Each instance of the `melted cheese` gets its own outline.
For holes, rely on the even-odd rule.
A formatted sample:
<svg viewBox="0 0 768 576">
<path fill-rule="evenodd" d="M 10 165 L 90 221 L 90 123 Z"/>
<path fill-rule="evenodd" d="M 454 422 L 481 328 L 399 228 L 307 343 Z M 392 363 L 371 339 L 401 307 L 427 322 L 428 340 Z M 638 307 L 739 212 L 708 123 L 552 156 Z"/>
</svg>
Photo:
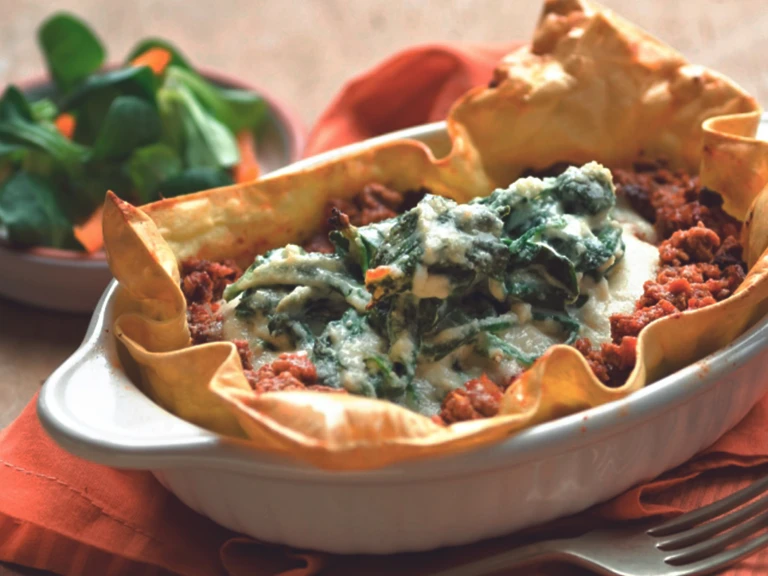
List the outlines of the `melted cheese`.
<svg viewBox="0 0 768 576">
<path fill-rule="evenodd" d="M 429 298 L 436 298 L 445 299 L 449 297 L 451 292 L 451 282 L 449 277 L 438 274 L 429 274 L 425 266 L 417 265 L 414 273 L 412 291 L 415 296 L 420 299 Z"/>
<path fill-rule="evenodd" d="M 457 360 L 457 355 L 462 352 L 455 352 L 435 362 L 421 362 L 417 367 L 416 374 L 416 378 L 427 382 L 439 391 L 438 396 L 442 397 L 450 391 L 463 385 L 468 378 L 466 373 L 460 370 L 456 370 L 454 366 Z"/>
<path fill-rule="evenodd" d="M 368 328 L 355 338 L 347 338 L 346 326 L 330 324 L 328 328 L 328 333 L 331 343 L 338 354 L 338 361 L 341 367 L 341 386 L 352 394 L 361 394 L 367 396 L 375 396 L 375 391 L 370 381 L 365 359 L 378 354 L 385 354 L 384 340 L 372 329 Z"/>
<path fill-rule="evenodd" d="M 446 204 L 454 202 L 438 196 L 429 196 L 419 203 L 415 209 L 419 213 L 418 224 L 418 230 L 422 238 L 423 248 L 423 264 L 427 266 L 438 264 L 452 263 L 459 265 L 464 265 L 468 263 L 467 253 L 473 248 L 473 242 L 469 235 L 457 232 L 461 229 L 466 229 L 478 214 L 488 211 L 486 206 L 470 204 L 461 205 L 455 220 L 443 217 L 446 212 Z M 495 226 L 490 232 L 473 232 L 479 237 L 487 236 L 488 240 L 500 236 L 503 224 L 500 219 L 496 219 Z"/>
</svg>

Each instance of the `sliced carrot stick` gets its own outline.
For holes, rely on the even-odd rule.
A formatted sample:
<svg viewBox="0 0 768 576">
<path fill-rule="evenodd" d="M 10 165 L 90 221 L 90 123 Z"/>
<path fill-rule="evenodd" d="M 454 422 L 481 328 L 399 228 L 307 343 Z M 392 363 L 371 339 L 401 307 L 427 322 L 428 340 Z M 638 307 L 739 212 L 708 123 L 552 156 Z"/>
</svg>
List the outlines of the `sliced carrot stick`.
<svg viewBox="0 0 768 576">
<path fill-rule="evenodd" d="M 74 227 L 74 237 L 81 243 L 88 253 L 94 253 L 103 247 L 102 218 L 102 207 L 100 207 L 82 224 Z"/>
<path fill-rule="evenodd" d="M 55 119 L 54 123 L 60 133 L 68 139 L 72 139 L 75 129 L 76 123 L 75 118 L 72 114 L 66 113 L 62 113 Z"/>
<path fill-rule="evenodd" d="M 162 48 L 154 47 L 144 52 L 131 61 L 131 65 L 135 67 L 144 66 L 148 67 L 157 75 L 161 75 L 173 57 L 170 52 Z"/>
<path fill-rule="evenodd" d="M 257 180 L 260 174 L 260 168 L 257 160 L 253 133 L 249 130 L 244 130 L 237 135 L 237 141 L 240 154 L 240 163 L 234 167 L 233 176 L 235 183 L 242 183 Z"/>
</svg>

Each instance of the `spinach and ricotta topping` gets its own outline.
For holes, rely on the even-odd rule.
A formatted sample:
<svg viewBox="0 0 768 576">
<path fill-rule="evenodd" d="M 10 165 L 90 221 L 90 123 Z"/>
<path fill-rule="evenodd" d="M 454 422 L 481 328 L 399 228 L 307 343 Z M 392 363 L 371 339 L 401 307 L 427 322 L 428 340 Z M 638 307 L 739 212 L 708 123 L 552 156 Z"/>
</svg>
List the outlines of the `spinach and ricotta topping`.
<svg viewBox="0 0 768 576">
<path fill-rule="evenodd" d="M 416 207 L 392 219 L 362 227 L 353 227 L 343 213 L 335 213 L 330 237 L 336 251 L 332 254 L 308 253 L 293 244 L 259 256 L 241 278 L 225 290 L 224 329 L 227 339 L 246 338 L 254 351 L 257 365 L 273 360 L 282 351 L 305 350 L 315 365 L 320 383 L 358 394 L 387 399 L 428 415 L 436 413 L 446 393 L 483 373 L 501 384 L 530 365 L 554 343 L 570 343 L 587 334 L 596 343 L 610 338 L 606 312 L 631 307 L 657 265 L 657 249 L 636 238 L 624 238 L 622 225 L 611 215 L 616 201 L 611 173 L 595 162 L 550 178 L 523 178 L 489 196 L 463 204 L 429 194 Z M 624 258 L 627 247 L 632 249 L 633 273 Z M 616 291 L 618 305 L 611 305 Z"/>
</svg>

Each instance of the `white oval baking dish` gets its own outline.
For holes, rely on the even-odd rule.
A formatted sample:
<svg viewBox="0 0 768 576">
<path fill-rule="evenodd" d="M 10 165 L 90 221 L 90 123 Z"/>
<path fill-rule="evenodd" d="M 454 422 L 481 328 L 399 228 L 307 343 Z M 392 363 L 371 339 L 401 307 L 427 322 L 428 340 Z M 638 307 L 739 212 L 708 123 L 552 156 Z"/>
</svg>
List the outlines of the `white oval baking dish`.
<svg viewBox="0 0 768 576">
<path fill-rule="evenodd" d="M 112 335 L 114 282 L 106 291 L 96 309 L 84 344 L 47 380 L 39 396 L 38 413 L 43 426 L 55 441 L 75 455 L 110 466 L 151 470 L 159 481 L 189 506 L 225 526 L 261 540 L 340 553 L 391 553 L 467 543 L 506 533 L 586 509 L 686 461 L 734 426 L 767 391 L 764 367 L 768 359 L 768 319 L 763 319 L 728 347 L 619 401 L 528 429 L 496 445 L 467 453 L 362 472 L 328 472 L 254 451 L 238 441 L 227 439 L 177 418 L 147 399 L 130 380 L 131 366 L 123 358 Z M 438 153 L 446 152 L 445 124 L 437 123 L 392 134 L 315 157 L 279 171 L 296 170 L 384 140 L 408 137 L 426 141 Z"/>
</svg>

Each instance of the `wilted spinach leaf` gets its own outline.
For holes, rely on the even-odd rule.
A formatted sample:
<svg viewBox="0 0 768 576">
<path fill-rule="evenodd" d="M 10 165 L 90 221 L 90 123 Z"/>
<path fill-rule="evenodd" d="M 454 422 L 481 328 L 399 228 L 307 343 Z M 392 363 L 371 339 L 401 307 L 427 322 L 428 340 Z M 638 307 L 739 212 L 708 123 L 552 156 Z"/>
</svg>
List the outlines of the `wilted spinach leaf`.
<svg viewBox="0 0 768 576">
<path fill-rule="evenodd" d="M 366 284 L 376 300 L 398 291 L 411 290 L 419 297 L 427 297 L 423 291 L 430 275 L 441 278 L 447 293 L 441 297 L 469 290 L 475 285 L 481 283 L 487 284 L 489 278 L 501 278 L 507 265 L 509 251 L 501 239 L 503 224 L 496 211 L 486 206 L 457 205 L 454 201 L 438 196 L 427 195 L 415 208 L 398 218 L 371 259 L 371 270 L 366 277 Z"/>
<path fill-rule="evenodd" d="M 566 312 L 556 311 L 544 309 L 534 309 L 532 312 L 533 319 L 538 321 L 550 319 L 555 321 L 560 324 L 567 336 L 565 340 L 565 344 L 573 344 L 578 338 L 581 327 L 581 323 Z"/>
<path fill-rule="evenodd" d="M 516 317 L 511 315 L 491 316 L 484 318 L 469 318 L 460 310 L 454 310 L 458 319 L 464 322 L 457 325 L 454 320 L 448 322 L 449 326 L 439 325 L 433 333 L 424 335 L 421 350 L 422 356 L 429 360 L 440 360 L 458 348 L 475 342 L 480 335 L 485 332 L 491 333 L 505 330 L 513 326 L 516 322 Z"/>
<path fill-rule="evenodd" d="M 329 289 L 340 294 L 353 307 L 360 311 L 365 309 L 369 301 L 369 295 L 359 281 L 352 276 L 343 261 L 334 255 L 315 253 L 308 253 L 298 246 L 290 245 L 286 247 L 269 251 L 263 256 L 257 257 L 255 261 L 237 281 L 227 287 L 224 292 L 225 299 L 229 301 L 245 290 L 256 287 L 293 286 L 305 286 Z"/>
<path fill-rule="evenodd" d="M 587 249 L 581 262 L 578 270 L 590 271 L 599 270 L 604 274 L 605 270 L 601 270 L 603 266 L 610 262 L 613 257 L 622 254 L 624 249 L 624 244 L 622 238 L 622 228 L 615 223 L 608 223 L 601 229 L 596 231 L 596 237 L 590 239 L 586 243 Z"/>
<path fill-rule="evenodd" d="M 387 373 L 386 366 L 388 362 L 383 355 L 383 340 L 371 329 L 364 316 L 354 309 L 350 309 L 338 320 L 329 322 L 323 332 L 316 340 L 311 352 L 311 357 L 317 368 L 318 380 L 328 386 L 346 389 L 352 393 L 375 397 L 380 393 L 383 397 L 405 385 L 391 373 Z M 380 363 L 373 360 L 380 359 Z"/>
<path fill-rule="evenodd" d="M 521 365 L 527 367 L 533 364 L 538 356 L 532 354 L 528 354 L 493 333 L 487 332 L 482 332 L 477 338 L 475 346 L 475 350 L 483 356 L 491 358 L 498 352 L 504 356 L 513 359 Z"/>
<path fill-rule="evenodd" d="M 384 241 L 387 234 L 396 221 L 395 219 L 386 220 L 360 227 L 353 226 L 346 215 L 337 210 L 331 220 L 335 229 L 328 235 L 338 254 L 359 268 L 363 275 L 369 269 L 371 261 Z"/>
<path fill-rule="evenodd" d="M 562 204 L 563 210 L 569 213 L 596 215 L 615 206 L 615 197 L 612 191 L 612 182 L 610 173 L 604 170 L 590 170 L 588 164 L 585 168 L 570 167 L 563 173 L 554 179 L 553 194 Z"/>
</svg>

